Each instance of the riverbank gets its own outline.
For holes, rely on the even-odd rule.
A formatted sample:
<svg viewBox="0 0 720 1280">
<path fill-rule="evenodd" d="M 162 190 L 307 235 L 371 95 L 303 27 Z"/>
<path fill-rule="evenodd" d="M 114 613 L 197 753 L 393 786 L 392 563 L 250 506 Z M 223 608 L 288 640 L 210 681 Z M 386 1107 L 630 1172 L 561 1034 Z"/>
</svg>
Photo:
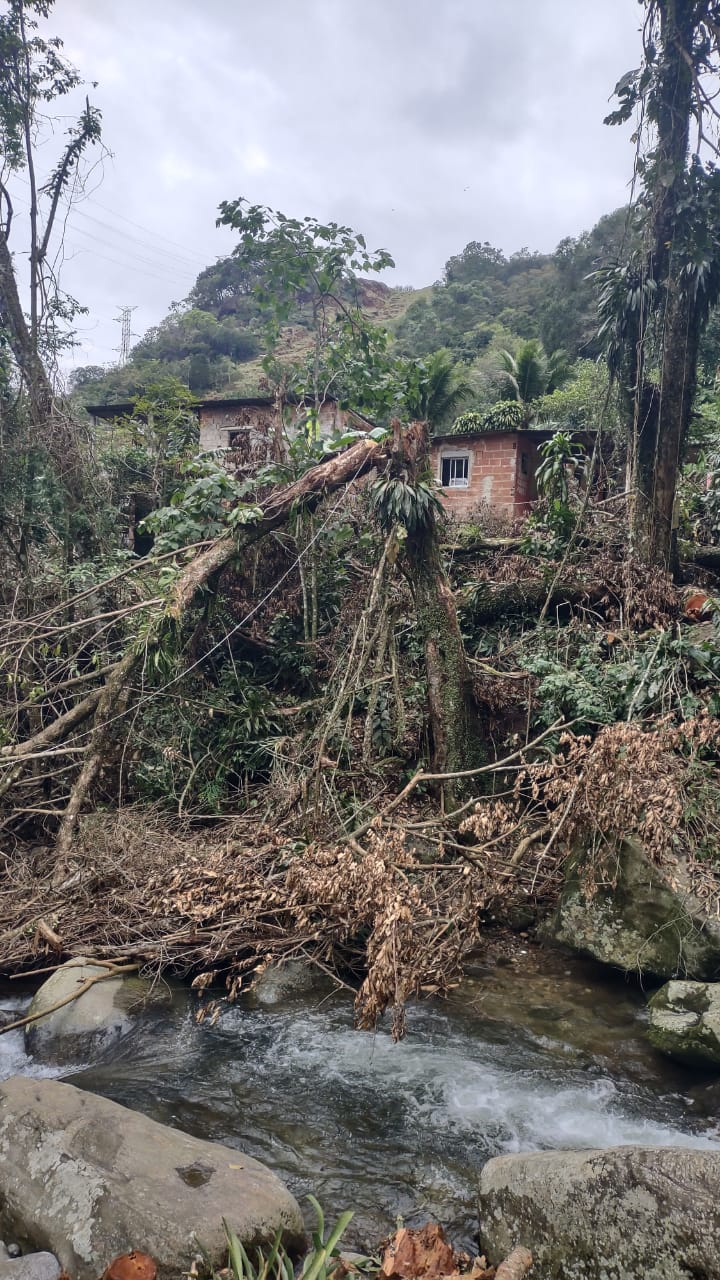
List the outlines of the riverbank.
<svg viewBox="0 0 720 1280">
<path fill-rule="evenodd" d="M 353 1030 L 353 998 L 319 973 L 313 984 L 271 981 L 222 1011 L 215 1026 L 195 1022 L 199 999 L 183 984 L 167 983 L 167 1002 L 141 1013 L 132 1029 L 106 1059 L 58 1067 L 33 1063 L 25 1055 L 21 1032 L 0 1037 L 0 1073 L 62 1074 L 74 1084 L 203 1138 L 241 1149 L 278 1172 L 301 1203 L 308 1192 L 316 1193 L 331 1219 L 350 1206 L 357 1211 L 346 1238 L 349 1247 L 368 1253 L 393 1230 L 398 1213 L 412 1227 L 434 1218 L 442 1222 L 451 1241 L 471 1252 L 477 1224 L 476 1193 L 481 1168 L 494 1155 L 523 1150 L 612 1146 L 617 1144 L 719 1146 L 720 1089 L 715 1078 L 678 1066 L 655 1052 L 645 1038 L 645 994 L 637 983 L 519 935 L 502 932 L 470 963 L 471 975 L 443 1001 L 431 1000 L 409 1006 L 407 1039 L 395 1046 L 384 1023 L 375 1035 Z M 21 1009 L 16 983 L 4 984 L 0 1005 Z"/>
</svg>

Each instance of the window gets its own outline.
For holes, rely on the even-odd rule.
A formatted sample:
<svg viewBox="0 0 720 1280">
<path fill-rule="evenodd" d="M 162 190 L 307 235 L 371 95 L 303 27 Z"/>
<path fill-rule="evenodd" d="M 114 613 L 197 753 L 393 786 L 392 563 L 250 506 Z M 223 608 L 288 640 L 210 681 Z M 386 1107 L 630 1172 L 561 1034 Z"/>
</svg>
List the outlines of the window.
<svg viewBox="0 0 720 1280">
<path fill-rule="evenodd" d="M 464 488 L 469 486 L 469 454 L 443 457 L 441 471 L 441 487 L 456 488 Z"/>
<path fill-rule="evenodd" d="M 524 476 L 528 474 L 528 454 L 525 452 L 521 452 L 521 472 Z"/>
</svg>

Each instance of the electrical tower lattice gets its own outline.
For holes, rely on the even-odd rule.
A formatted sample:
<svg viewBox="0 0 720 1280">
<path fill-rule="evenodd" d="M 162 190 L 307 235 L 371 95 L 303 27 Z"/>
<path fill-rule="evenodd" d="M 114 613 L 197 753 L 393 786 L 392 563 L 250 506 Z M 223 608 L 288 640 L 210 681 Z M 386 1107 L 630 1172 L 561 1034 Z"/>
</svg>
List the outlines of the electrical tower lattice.
<svg viewBox="0 0 720 1280">
<path fill-rule="evenodd" d="M 131 318 L 132 312 L 138 307 L 134 306 L 120 306 L 120 316 L 115 317 L 116 322 L 120 323 L 121 327 L 121 340 L 119 349 L 120 357 L 120 365 L 122 366 L 126 364 L 128 360 L 130 351 L 130 340 L 133 335 L 131 331 Z"/>
</svg>

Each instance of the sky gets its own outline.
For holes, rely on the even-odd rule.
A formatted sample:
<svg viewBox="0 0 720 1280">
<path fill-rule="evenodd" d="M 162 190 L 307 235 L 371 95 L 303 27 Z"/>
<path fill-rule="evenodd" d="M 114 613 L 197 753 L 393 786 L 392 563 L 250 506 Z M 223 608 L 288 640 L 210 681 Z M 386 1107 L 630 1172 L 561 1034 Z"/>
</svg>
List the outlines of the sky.
<svg viewBox="0 0 720 1280">
<path fill-rule="evenodd" d="M 633 156 L 628 130 L 602 126 L 614 83 L 639 61 L 641 4 L 633 0 L 286 0 L 57 0 L 45 31 L 62 37 L 67 55 L 91 83 L 90 98 L 102 110 L 104 143 L 111 154 L 96 162 L 86 182 L 86 195 L 66 216 L 61 283 L 90 313 L 77 319 L 79 344 L 67 366 L 118 362 L 120 306 L 132 306 L 132 333 L 141 335 L 187 294 L 200 269 L 233 249 L 232 232 L 214 227 L 218 203 L 241 196 L 292 215 L 338 220 L 363 233 L 370 248 L 386 247 L 397 261 L 386 282 L 420 287 L 440 278 L 445 261 L 472 240 L 489 241 L 509 254 L 523 246 L 549 252 L 563 236 L 578 234 L 627 199 Z M 60 120 L 41 150 L 41 163 L 51 166 L 69 120 Z"/>
</svg>

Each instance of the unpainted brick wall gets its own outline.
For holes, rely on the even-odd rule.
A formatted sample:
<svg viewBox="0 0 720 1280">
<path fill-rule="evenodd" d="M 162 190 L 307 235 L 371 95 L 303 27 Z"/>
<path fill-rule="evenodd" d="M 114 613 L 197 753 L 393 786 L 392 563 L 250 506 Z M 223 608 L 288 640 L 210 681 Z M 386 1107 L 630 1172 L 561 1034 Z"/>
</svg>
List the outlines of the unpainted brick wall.
<svg viewBox="0 0 720 1280">
<path fill-rule="evenodd" d="M 537 463 L 537 444 L 527 432 L 487 433 L 480 438 L 457 439 L 457 443 L 445 440 L 432 445 L 431 460 L 437 483 L 442 483 L 442 459 L 464 453 L 470 454 L 469 481 L 467 488 L 441 488 L 442 500 L 448 511 L 459 516 L 467 515 L 483 504 L 494 510 L 512 517 L 525 514 L 536 497 L 535 474 Z M 522 471 L 522 454 L 526 454 L 527 472 Z"/>
</svg>

